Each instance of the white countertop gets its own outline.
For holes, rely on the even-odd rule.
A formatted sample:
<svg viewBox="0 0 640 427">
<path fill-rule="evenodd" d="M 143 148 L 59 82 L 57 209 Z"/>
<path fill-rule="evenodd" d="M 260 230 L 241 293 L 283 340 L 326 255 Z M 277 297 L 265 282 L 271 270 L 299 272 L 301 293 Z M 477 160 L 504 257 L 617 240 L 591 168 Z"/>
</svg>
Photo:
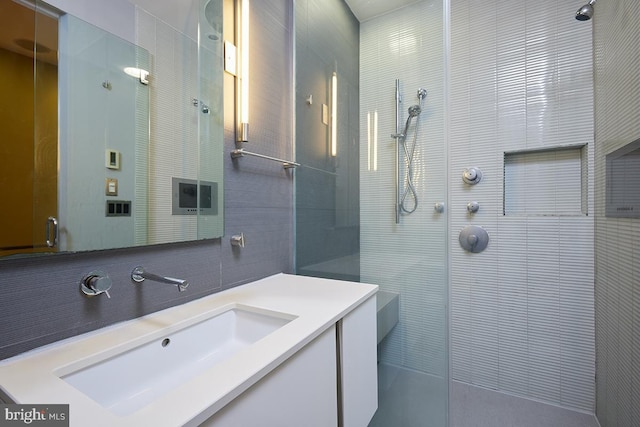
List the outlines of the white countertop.
<svg viewBox="0 0 640 427">
<path fill-rule="evenodd" d="M 377 292 L 377 286 L 359 283 L 282 274 L 278 274 L 181 305 L 49 345 L 0 362 L 0 388 L 17 403 L 42 404 L 70 404 L 70 425 L 74 427 L 95 426 L 170 426 L 197 425 L 212 415 L 352 310 Z M 140 410 L 128 416 L 117 416 L 59 378 L 61 372 L 69 371 L 69 365 L 78 366 L 78 362 L 87 366 L 105 359 L 122 350 L 123 346 L 133 348 L 147 341 L 150 335 L 157 335 L 158 331 L 169 333 L 184 326 L 185 322 L 192 322 L 195 317 L 234 303 L 247 305 L 290 314 L 298 317 L 254 344 L 160 397 Z"/>
</svg>

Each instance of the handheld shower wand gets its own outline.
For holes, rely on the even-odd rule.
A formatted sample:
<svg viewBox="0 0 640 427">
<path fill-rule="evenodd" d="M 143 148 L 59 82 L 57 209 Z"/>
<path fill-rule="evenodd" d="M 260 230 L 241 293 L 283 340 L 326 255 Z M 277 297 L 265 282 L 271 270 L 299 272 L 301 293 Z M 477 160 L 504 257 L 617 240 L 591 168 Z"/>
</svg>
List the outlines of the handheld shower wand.
<svg viewBox="0 0 640 427">
<path fill-rule="evenodd" d="M 406 168 L 405 179 L 406 185 L 399 200 L 397 208 L 399 212 L 403 212 L 409 214 L 413 212 L 417 209 L 418 203 L 417 191 L 413 182 L 413 160 L 417 141 L 419 117 L 422 111 L 422 104 L 427 94 L 426 89 L 420 88 L 417 93 L 419 104 L 409 107 L 408 112 L 408 116 L 403 133 L 399 135 L 399 141 L 402 145 L 405 157 Z M 407 137 L 412 118 L 416 118 L 416 124 L 414 130 L 413 140 L 411 146 L 407 143 Z M 408 196 L 413 200 L 413 207 L 408 207 L 406 203 Z"/>
</svg>

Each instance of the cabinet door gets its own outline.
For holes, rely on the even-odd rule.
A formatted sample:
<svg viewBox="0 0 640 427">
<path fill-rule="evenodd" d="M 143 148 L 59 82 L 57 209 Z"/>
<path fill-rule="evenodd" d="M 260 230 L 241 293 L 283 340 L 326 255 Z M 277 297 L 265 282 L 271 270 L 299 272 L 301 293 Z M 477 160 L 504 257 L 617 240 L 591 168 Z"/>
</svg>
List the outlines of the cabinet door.
<svg viewBox="0 0 640 427">
<path fill-rule="evenodd" d="M 202 424 L 202 426 L 229 427 L 328 427 L 337 426 L 337 399 L 336 336 L 335 327 L 332 327 L 321 335 L 218 412 Z"/>
<path fill-rule="evenodd" d="M 377 338 L 376 315 L 376 297 L 374 296 L 343 318 L 339 334 L 340 338 L 341 364 L 341 390 L 342 394 L 341 405 L 342 418 L 344 427 L 360 427 L 368 425 L 378 407 L 377 366 Z"/>
</svg>

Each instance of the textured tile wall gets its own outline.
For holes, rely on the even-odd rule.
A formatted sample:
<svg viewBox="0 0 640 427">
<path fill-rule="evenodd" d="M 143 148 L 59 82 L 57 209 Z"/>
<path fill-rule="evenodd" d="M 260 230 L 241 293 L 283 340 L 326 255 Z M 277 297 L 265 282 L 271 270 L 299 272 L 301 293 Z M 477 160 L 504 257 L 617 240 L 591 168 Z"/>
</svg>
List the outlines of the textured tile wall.
<svg viewBox="0 0 640 427">
<path fill-rule="evenodd" d="M 211 293 L 276 273 L 292 271 L 293 180 L 279 164 L 247 158 L 232 163 L 228 154 L 235 146 L 233 117 L 225 113 L 225 149 L 224 156 L 225 178 L 225 235 L 222 239 L 139 248 L 62 255 L 19 260 L 4 260 L 0 262 L 0 360 L 45 344 L 192 300 Z M 251 2 L 252 40 L 251 115 L 251 150 L 271 155 L 289 157 L 292 151 L 292 97 L 291 34 L 291 3 L 273 0 Z M 155 272 L 188 279 L 192 283 L 186 292 L 178 293 L 173 287 L 150 283 L 135 287 L 128 278 L 132 268 L 140 264 Z M 77 285 L 80 278 L 94 269 L 104 269 L 114 278 L 110 300 L 103 296 L 88 299 L 81 295 Z M 245 232 L 247 246 L 241 251 L 231 250 L 229 236 L 240 232 Z"/>
<path fill-rule="evenodd" d="M 640 426 L 640 218 L 605 218 L 605 155 L 640 137 L 640 106 L 637 99 L 640 93 L 640 3 L 634 0 L 621 0 L 616 2 L 598 2 L 592 22 L 594 26 L 596 100 L 595 104 L 596 174 L 595 204 L 596 214 L 596 307 L 596 393 L 597 401 L 596 413 L 602 427 Z"/>
<path fill-rule="evenodd" d="M 524 0 L 483 2 L 481 8 L 473 0 L 451 0 L 451 18 L 449 172 L 450 191 L 451 319 L 452 372 L 454 379 L 492 389 L 589 411 L 594 408 L 593 205 L 593 115 L 592 48 L 591 25 L 574 20 L 576 5 L 560 0 L 543 0 L 533 3 Z M 536 180 L 535 189 L 556 194 L 553 198 L 544 197 L 552 205 L 549 212 L 529 211 L 503 216 L 503 152 L 554 148 L 587 143 L 586 214 L 561 215 L 559 202 L 564 186 L 540 185 L 540 181 L 564 180 L 563 174 L 581 174 L 574 168 L 561 169 L 551 180 L 542 165 L 532 169 L 528 179 Z M 458 234 L 463 227 L 471 224 L 485 227 L 490 236 L 489 247 L 481 254 L 470 254 L 462 250 L 458 242 Z M 478 166 L 484 173 L 483 181 L 473 187 L 465 185 L 461 179 L 463 168 Z M 480 211 L 472 216 L 465 206 L 471 200 L 479 202 Z M 574 185 L 571 192 L 582 193 L 582 185 Z"/>
</svg>

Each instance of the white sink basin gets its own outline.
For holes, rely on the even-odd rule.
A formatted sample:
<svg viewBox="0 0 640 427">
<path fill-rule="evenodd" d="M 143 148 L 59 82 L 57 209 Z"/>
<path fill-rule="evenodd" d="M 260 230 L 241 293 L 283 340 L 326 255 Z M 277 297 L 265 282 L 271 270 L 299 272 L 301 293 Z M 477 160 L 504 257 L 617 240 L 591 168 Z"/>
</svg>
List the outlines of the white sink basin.
<svg viewBox="0 0 640 427">
<path fill-rule="evenodd" d="M 237 304 L 234 304 L 194 324 L 187 325 L 177 331 L 172 328 L 165 335 L 155 334 L 145 342 L 132 349 L 126 348 L 116 355 L 101 361 L 80 367 L 69 366 L 57 373 L 60 378 L 95 401 L 117 415 L 130 415 L 152 402 L 159 396 L 164 394 L 195 377 L 214 365 L 227 359 L 290 322 L 295 316 Z"/>
</svg>

